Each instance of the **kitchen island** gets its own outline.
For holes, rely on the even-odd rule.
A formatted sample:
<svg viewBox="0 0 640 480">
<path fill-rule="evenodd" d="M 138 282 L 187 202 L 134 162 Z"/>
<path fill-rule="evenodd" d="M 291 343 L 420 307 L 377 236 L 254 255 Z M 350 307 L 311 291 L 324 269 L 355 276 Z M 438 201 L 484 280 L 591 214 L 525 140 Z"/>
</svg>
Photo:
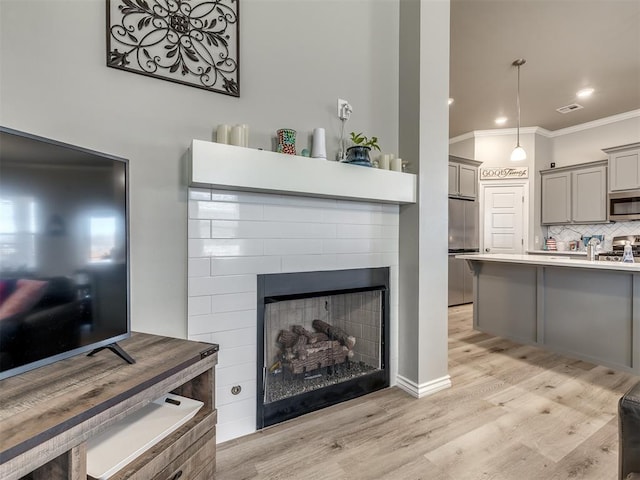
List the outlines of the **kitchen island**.
<svg viewBox="0 0 640 480">
<path fill-rule="evenodd" d="M 482 254 L 468 254 L 455 257 L 466 260 L 473 272 L 474 294 L 474 328 L 490 334 L 508 338 L 521 343 L 537 345 L 559 353 L 621 370 L 640 374 L 640 263 L 628 264 L 544 255 Z"/>
</svg>

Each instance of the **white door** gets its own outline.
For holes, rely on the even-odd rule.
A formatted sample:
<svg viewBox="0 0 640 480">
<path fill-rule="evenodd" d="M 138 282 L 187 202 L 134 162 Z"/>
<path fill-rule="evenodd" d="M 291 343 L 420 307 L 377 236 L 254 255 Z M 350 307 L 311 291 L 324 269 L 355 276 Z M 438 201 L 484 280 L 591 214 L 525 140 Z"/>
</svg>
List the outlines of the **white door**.
<svg viewBox="0 0 640 480">
<path fill-rule="evenodd" d="M 486 185 L 483 190 L 484 220 L 483 245 L 484 253 L 524 253 L 524 219 L 525 215 L 524 186 L 520 185 L 515 185 L 502 186 L 498 185 L 492 186 Z"/>
</svg>

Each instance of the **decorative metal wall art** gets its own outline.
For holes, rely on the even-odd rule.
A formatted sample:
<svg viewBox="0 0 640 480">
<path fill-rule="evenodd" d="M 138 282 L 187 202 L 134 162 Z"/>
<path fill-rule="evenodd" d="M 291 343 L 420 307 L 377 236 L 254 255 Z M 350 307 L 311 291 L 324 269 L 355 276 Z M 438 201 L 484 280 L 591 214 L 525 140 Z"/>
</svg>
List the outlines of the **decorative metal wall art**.
<svg viewBox="0 0 640 480">
<path fill-rule="evenodd" d="M 107 0 L 107 66 L 188 85 L 233 96 L 239 97 L 239 0 Z"/>
</svg>

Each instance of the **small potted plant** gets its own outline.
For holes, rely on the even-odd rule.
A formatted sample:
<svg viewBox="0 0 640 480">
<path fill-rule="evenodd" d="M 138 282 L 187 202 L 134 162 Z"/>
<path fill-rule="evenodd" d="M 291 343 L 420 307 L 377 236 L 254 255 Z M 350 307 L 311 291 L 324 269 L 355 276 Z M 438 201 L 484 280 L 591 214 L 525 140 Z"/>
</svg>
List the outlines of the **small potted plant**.
<svg viewBox="0 0 640 480">
<path fill-rule="evenodd" d="M 374 136 L 370 138 L 360 133 L 351 132 L 351 141 L 353 145 L 347 149 L 346 162 L 364 165 L 371 166 L 370 155 L 371 148 L 380 151 L 378 143 L 378 138 Z"/>
</svg>

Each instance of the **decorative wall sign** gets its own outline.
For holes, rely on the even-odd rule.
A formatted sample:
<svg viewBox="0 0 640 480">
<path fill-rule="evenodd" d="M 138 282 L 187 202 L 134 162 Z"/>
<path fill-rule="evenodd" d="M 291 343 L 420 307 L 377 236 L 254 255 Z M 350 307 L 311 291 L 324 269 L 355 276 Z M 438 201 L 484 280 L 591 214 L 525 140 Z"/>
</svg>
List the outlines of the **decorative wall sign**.
<svg viewBox="0 0 640 480">
<path fill-rule="evenodd" d="M 519 178 L 523 179 L 528 178 L 528 167 L 492 167 L 488 168 L 480 168 L 480 180 L 493 180 L 508 179 Z"/>
<path fill-rule="evenodd" d="M 239 97 L 239 0 L 107 0 L 107 66 L 188 85 L 233 96 Z"/>
</svg>

